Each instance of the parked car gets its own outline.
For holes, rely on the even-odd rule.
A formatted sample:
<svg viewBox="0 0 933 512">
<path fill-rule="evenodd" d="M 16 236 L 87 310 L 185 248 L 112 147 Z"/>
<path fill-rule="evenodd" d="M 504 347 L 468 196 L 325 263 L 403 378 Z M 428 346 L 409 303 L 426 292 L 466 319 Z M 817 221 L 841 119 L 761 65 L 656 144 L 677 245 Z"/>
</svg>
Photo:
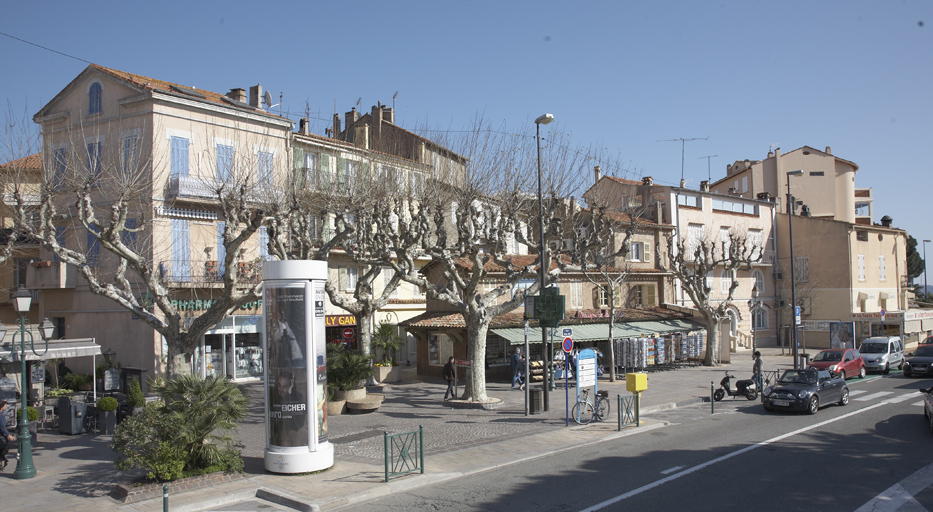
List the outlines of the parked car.
<svg viewBox="0 0 933 512">
<path fill-rule="evenodd" d="M 822 404 L 837 403 L 841 405 L 847 405 L 849 400 L 849 391 L 844 379 L 825 370 L 803 369 L 785 371 L 773 386 L 769 386 L 763 393 L 763 409 L 770 411 L 777 409 L 804 411 L 810 414 L 815 414 Z"/>
<path fill-rule="evenodd" d="M 921 389 L 920 392 L 922 393 L 924 402 L 924 416 L 928 419 L 931 433 L 933 433 L 933 387 L 926 389 Z"/>
<path fill-rule="evenodd" d="M 881 336 L 866 338 L 859 347 L 859 351 L 862 356 L 867 371 L 880 371 L 886 374 L 889 373 L 891 367 L 895 367 L 899 370 L 902 369 L 904 361 L 904 354 L 900 337 L 894 336 Z"/>
<path fill-rule="evenodd" d="M 933 345 L 933 336 L 930 336 L 926 338 L 919 342 L 920 345 L 924 345 L 928 344 Z"/>
<path fill-rule="evenodd" d="M 841 378 L 845 379 L 852 376 L 857 376 L 860 378 L 864 378 L 866 374 L 865 362 L 857 349 L 827 349 L 818 353 L 809 364 L 809 368 L 819 370 L 827 370 L 831 372 L 840 374 Z"/>
<path fill-rule="evenodd" d="M 913 354 L 908 355 L 903 367 L 904 376 L 909 377 L 916 375 L 933 376 L 933 345 L 920 345 Z"/>
</svg>

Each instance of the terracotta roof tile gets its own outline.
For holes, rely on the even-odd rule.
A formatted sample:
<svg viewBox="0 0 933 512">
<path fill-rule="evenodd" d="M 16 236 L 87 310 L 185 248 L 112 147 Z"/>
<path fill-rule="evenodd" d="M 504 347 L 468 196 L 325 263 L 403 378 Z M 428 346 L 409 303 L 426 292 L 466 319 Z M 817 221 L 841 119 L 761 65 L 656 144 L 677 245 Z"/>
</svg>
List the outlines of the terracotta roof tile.
<svg viewBox="0 0 933 512">
<path fill-rule="evenodd" d="M 402 326 L 425 328 L 467 328 L 461 313 L 439 312 L 427 312 L 400 323 Z M 648 308 L 616 309 L 616 318 L 626 321 L 654 321 L 691 318 L 688 314 L 660 307 Z M 568 311 L 561 325 L 566 326 L 606 322 L 608 318 L 608 310 L 596 309 Z M 519 327 L 524 325 L 523 311 L 519 308 L 508 313 L 495 317 L 490 324 L 490 328 L 496 328 Z M 537 321 L 531 319 L 529 323 L 532 328 L 538 327 Z"/>
<path fill-rule="evenodd" d="M 38 153 L 15 160 L 0 165 L 0 168 L 11 168 L 32 169 L 39 170 L 43 168 L 41 153 Z"/>
</svg>

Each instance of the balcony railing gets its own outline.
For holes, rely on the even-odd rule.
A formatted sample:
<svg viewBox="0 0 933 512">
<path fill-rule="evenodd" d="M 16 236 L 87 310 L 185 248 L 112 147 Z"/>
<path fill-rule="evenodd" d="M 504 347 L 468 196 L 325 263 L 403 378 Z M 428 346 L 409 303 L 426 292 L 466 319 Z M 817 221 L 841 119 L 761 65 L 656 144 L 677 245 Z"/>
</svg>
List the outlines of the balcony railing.
<svg viewBox="0 0 933 512">
<path fill-rule="evenodd" d="M 227 271 L 217 260 L 198 261 L 182 260 L 177 261 L 167 260 L 159 263 L 158 272 L 161 279 L 167 283 L 180 284 L 188 283 L 195 284 L 205 284 L 222 283 Z M 240 262 L 237 266 L 237 276 L 239 283 L 246 285 L 258 284 L 261 280 L 261 263 L 257 262 Z"/>
</svg>

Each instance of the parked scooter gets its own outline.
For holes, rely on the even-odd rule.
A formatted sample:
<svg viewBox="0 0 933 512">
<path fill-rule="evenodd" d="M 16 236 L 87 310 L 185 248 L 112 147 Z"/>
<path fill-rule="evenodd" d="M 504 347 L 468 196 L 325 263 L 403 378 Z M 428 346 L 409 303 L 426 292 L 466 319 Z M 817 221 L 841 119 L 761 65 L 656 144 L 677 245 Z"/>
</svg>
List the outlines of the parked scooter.
<svg viewBox="0 0 933 512">
<path fill-rule="evenodd" d="M 757 383 L 752 379 L 739 380 L 735 382 L 736 390 L 732 389 L 730 384 L 731 380 L 737 378 L 733 375 L 730 375 L 727 370 L 725 377 L 721 380 L 719 389 L 715 390 L 714 395 L 715 402 L 723 399 L 726 395 L 734 397 L 739 396 L 744 396 L 750 401 L 754 400 L 758 398 Z"/>
</svg>

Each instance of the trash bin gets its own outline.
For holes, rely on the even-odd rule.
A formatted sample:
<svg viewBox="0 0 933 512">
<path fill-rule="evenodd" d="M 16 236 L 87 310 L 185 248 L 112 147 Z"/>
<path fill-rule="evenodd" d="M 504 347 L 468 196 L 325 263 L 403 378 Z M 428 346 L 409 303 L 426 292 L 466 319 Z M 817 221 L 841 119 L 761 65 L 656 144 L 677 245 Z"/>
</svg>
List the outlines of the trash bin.
<svg viewBox="0 0 933 512">
<path fill-rule="evenodd" d="M 530 414 L 540 414 L 543 410 L 543 390 L 539 388 L 534 388 L 529 390 L 530 392 Z"/>
<path fill-rule="evenodd" d="M 86 402 L 76 401 L 68 397 L 61 397 L 59 400 L 59 428 L 61 433 L 70 434 L 80 434 L 86 432 L 85 426 L 86 406 Z"/>
<path fill-rule="evenodd" d="M 807 353 L 800 353 L 799 356 L 799 368 L 803 369 L 807 368 L 809 361 L 809 354 Z"/>
</svg>

